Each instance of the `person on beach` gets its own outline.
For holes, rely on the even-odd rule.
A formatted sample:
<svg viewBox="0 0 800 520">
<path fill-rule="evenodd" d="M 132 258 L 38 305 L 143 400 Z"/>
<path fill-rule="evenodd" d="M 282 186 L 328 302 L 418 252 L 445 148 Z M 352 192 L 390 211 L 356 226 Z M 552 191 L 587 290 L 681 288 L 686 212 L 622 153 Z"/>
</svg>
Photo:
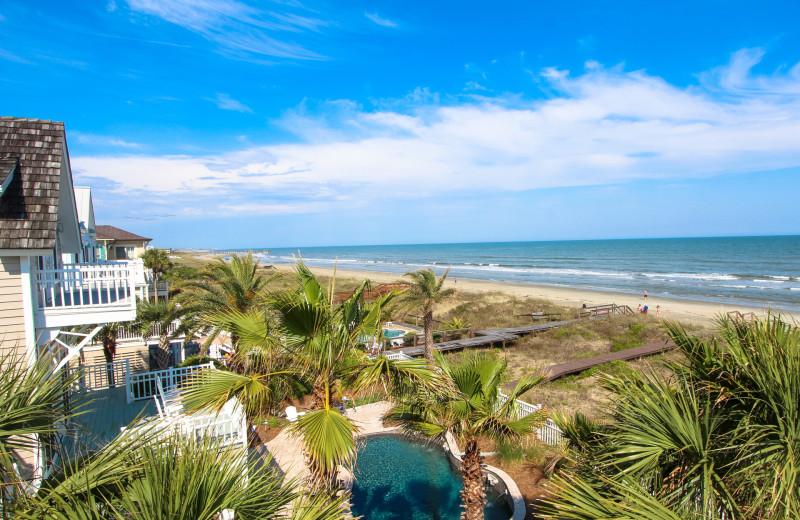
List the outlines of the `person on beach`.
<svg viewBox="0 0 800 520">
<path fill-rule="evenodd" d="M 637 310 L 638 313 L 642 313 L 642 304 L 639 304 Z"/>
<path fill-rule="evenodd" d="M 648 295 L 647 290 L 643 290 L 643 296 L 646 301 L 648 297 Z"/>
<path fill-rule="evenodd" d="M 646 315 L 648 312 L 648 307 L 649 306 L 645 305 L 642 312 Z"/>
<path fill-rule="evenodd" d="M 656 309 L 657 311 L 657 318 L 661 318 L 660 317 L 661 312 L 660 305 L 657 305 Z"/>
</svg>

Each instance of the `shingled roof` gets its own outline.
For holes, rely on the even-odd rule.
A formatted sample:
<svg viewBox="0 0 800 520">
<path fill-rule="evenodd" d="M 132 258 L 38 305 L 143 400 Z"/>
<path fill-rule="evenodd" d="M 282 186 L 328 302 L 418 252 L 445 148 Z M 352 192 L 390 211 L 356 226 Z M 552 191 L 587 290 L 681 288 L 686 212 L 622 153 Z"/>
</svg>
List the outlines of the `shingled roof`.
<svg viewBox="0 0 800 520">
<path fill-rule="evenodd" d="M 131 241 L 150 241 L 153 239 L 140 236 L 110 225 L 96 225 L 96 240 Z"/>
<path fill-rule="evenodd" d="M 16 172 L 0 201 L 0 249 L 51 249 L 55 247 L 57 228 L 58 206 L 62 155 L 65 145 L 65 131 L 63 122 L 20 118 L 0 117 L 0 160 L 4 166 L 19 161 Z"/>
</svg>

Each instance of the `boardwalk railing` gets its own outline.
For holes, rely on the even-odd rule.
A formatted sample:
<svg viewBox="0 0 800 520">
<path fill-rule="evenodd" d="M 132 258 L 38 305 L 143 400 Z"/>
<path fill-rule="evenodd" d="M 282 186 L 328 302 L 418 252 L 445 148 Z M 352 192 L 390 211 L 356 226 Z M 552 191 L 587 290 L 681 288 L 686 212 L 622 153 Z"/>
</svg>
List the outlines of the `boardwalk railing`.
<svg viewBox="0 0 800 520">
<path fill-rule="evenodd" d="M 120 361 L 90 365 L 84 365 L 74 366 L 69 369 L 70 375 L 78 373 L 79 377 L 73 390 L 96 390 L 126 384 L 127 378 L 130 372 L 129 359 Z"/>
<path fill-rule="evenodd" d="M 144 341 L 148 339 L 161 336 L 161 324 L 155 324 L 154 326 L 152 335 L 145 339 L 140 332 L 130 327 L 122 326 L 119 327 L 117 333 L 117 341 Z M 180 322 L 176 320 L 169 325 L 167 329 L 167 334 L 173 334 L 180 325 Z"/>
<path fill-rule="evenodd" d="M 602 305 L 586 307 L 580 310 L 580 318 L 613 315 L 632 315 L 636 313 L 627 305 L 605 304 L 607 305 Z"/>
<path fill-rule="evenodd" d="M 149 399 L 157 393 L 156 379 L 160 379 L 164 389 L 171 389 L 181 385 L 194 374 L 200 371 L 210 369 L 214 369 L 214 364 L 210 362 L 207 364 L 178 368 L 171 368 L 165 370 L 133 374 L 129 374 L 126 383 L 127 403 Z"/>
<path fill-rule="evenodd" d="M 41 269 L 35 271 L 38 300 L 38 308 L 41 310 L 57 308 L 76 308 L 100 306 L 117 306 L 124 304 L 133 303 L 135 283 L 134 272 L 131 266 L 123 263 L 113 264 L 67 264 L 61 269 Z"/>
<path fill-rule="evenodd" d="M 542 426 L 534 429 L 539 439 L 549 445 L 557 445 L 561 443 L 563 439 L 563 433 L 553 421 L 548 418 Z M 521 418 L 538 411 L 542 408 L 542 404 L 534 405 L 518 400 L 516 400 L 518 417 Z M 500 404 L 505 404 L 510 397 L 498 390 Z"/>
</svg>

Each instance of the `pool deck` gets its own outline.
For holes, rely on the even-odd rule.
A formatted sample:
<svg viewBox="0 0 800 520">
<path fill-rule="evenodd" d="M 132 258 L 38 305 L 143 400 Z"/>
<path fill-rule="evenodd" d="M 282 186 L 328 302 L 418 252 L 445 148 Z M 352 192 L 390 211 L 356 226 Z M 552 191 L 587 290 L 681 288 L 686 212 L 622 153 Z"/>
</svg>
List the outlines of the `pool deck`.
<svg viewBox="0 0 800 520">
<path fill-rule="evenodd" d="M 292 478 L 305 479 L 310 475 L 306 466 L 300 439 L 292 437 L 285 428 L 273 439 L 266 444 L 268 450 L 287 477 Z M 397 428 L 385 428 L 382 422 L 383 418 L 392 408 L 391 403 L 384 401 L 360 406 L 356 410 L 348 409 L 347 417 L 351 418 L 359 429 L 357 434 L 361 436 L 376 433 L 390 432 Z"/>
<path fill-rule="evenodd" d="M 288 478 L 306 479 L 309 475 L 308 469 L 306 465 L 300 440 L 292 436 L 284 429 L 273 439 L 266 443 L 267 450 L 273 457 L 275 461 Z M 393 405 L 385 400 L 380 402 L 359 406 L 357 410 L 348 409 L 347 416 L 352 419 L 358 428 L 357 436 L 362 437 L 378 433 L 386 433 L 398 431 L 399 427 L 386 428 L 383 424 L 383 417 L 392 409 Z M 525 503 L 520 491 L 513 479 L 507 474 L 498 468 L 484 465 L 485 469 L 503 480 L 514 505 L 514 512 L 511 520 L 524 520 L 526 512 Z M 451 434 L 446 437 L 446 445 L 450 456 L 460 463 L 458 448 Z M 351 480 L 351 474 L 345 469 L 340 469 L 340 477 L 344 480 Z"/>
</svg>

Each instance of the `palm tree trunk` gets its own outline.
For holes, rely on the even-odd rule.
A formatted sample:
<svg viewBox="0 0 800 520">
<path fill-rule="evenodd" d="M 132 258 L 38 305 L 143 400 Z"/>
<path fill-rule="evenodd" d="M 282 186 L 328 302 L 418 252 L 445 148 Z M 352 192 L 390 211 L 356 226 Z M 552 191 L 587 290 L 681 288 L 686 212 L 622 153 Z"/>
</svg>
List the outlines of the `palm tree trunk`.
<svg viewBox="0 0 800 520">
<path fill-rule="evenodd" d="M 159 337 L 158 347 L 155 352 L 156 360 L 157 370 L 161 370 L 165 369 L 169 366 L 170 358 L 170 344 L 168 336 L 166 334 Z"/>
<path fill-rule="evenodd" d="M 466 442 L 465 451 L 460 468 L 463 476 L 464 484 L 461 494 L 464 510 L 461 516 L 462 520 L 484 520 L 484 515 L 485 497 L 483 477 L 483 472 L 481 466 L 484 457 L 480 455 L 478 443 L 475 439 L 471 439 Z"/>
<path fill-rule="evenodd" d="M 434 326 L 433 317 L 433 310 L 424 311 L 423 319 L 425 346 L 425 356 L 429 362 L 434 362 L 434 349 L 433 330 Z"/>
</svg>

